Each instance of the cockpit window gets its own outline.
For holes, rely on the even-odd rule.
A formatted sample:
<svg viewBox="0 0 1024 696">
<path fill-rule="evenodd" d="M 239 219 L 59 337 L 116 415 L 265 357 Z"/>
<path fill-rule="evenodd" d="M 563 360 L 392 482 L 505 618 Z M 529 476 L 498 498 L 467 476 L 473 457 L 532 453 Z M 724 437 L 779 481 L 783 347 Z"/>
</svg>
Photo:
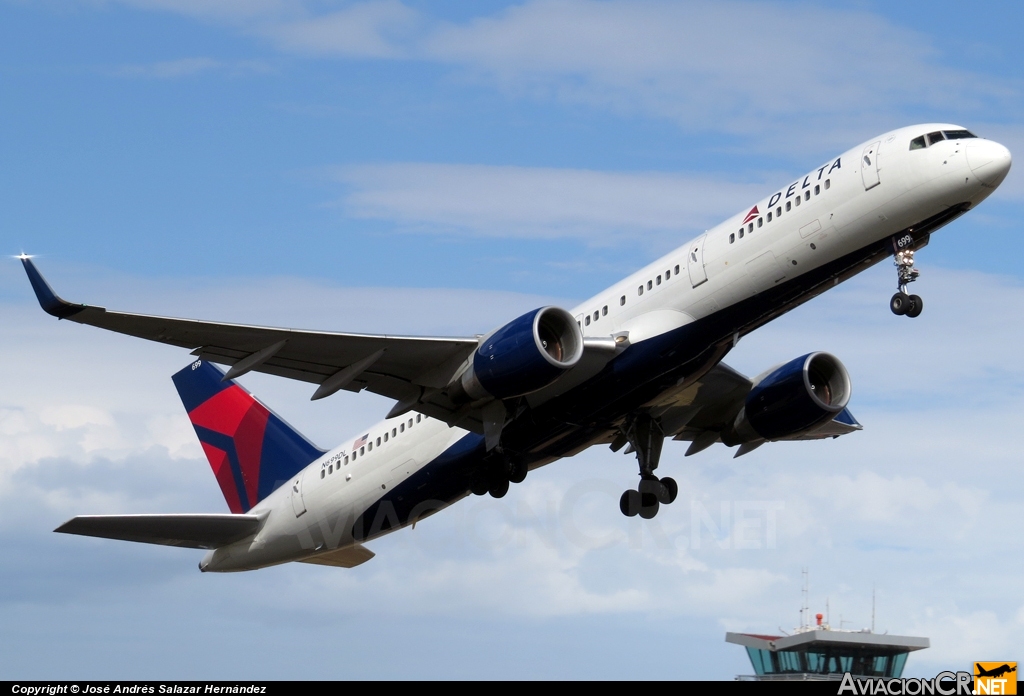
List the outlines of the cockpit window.
<svg viewBox="0 0 1024 696">
<path fill-rule="evenodd" d="M 932 145 L 936 143 L 945 139 L 941 131 L 930 133 L 928 135 L 929 145 Z"/>
<path fill-rule="evenodd" d="M 926 147 L 925 136 L 922 135 L 910 141 L 910 150 L 923 149 Z"/>
<path fill-rule="evenodd" d="M 945 131 L 943 132 L 946 138 L 952 140 L 957 139 L 974 138 L 978 137 L 969 131 L 965 130 L 954 130 L 950 131 Z"/>
</svg>

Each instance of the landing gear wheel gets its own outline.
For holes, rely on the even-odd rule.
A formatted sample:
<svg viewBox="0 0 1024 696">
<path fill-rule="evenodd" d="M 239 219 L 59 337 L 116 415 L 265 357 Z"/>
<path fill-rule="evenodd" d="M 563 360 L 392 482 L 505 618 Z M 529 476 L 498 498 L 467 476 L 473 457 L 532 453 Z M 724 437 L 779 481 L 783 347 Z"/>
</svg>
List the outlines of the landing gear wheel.
<svg viewBox="0 0 1024 696">
<path fill-rule="evenodd" d="M 658 478 L 651 476 L 642 479 L 639 484 L 639 491 L 645 498 L 644 505 L 648 505 L 648 500 L 654 500 L 660 502 L 667 503 L 669 496 L 669 490 Z"/>
<path fill-rule="evenodd" d="M 909 296 L 910 303 L 906 311 L 906 316 L 913 318 L 915 318 L 920 315 L 923 310 L 923 299 L 919 296 L 915 294 Z"/>
<path fill-rule="evenodd" d="M 638 491 L 630 489 L 624 492 L 620 498 L 620 510 L 626 517 L 633 517 L 637 515 L 641 507 L 641 497 Z"/>
<path fill-rule="evenodd" d="M 489 486 L 488 482 L 482 478 L 477 478 L 470 483 L 470 491 L 475 495 L 480 496 L 484 495 L 488 492 Z"/>
<path fill-rule="evenodd" d="M 660 502 L 664 504 L 670 504 L 674 502 L 678 494 L 678 485 L 675 480 L 669 477 L 665 477 L 660 480 L 667 493 L 667 499 L 660 499 Z"/>
<path fill-rule="evenodd" d="M 506 478 L 501 478 L 496 481 L 492 481 L 489 491 L 488 491 L 493 498 L 499 499 L 505 496 L 509 489 L 509 480 Z"/>
<path fill-rule="evenodd" d="M 526 461 L 522 459 L 515 459 L 509 467 L 509 473 L 508 477 L 511 483 L 519 484 L 525 480 L 528 472 L 528 465 Z"/>
<path fill-rule="evenodd" d="M 642 519 L 651 519 L 655 517 L 659 509 L 660 505 L 656 497 L 649 494 L 645 494 L 641 496 L 643 505 L 640 507 L 639 514 Z"/>
<path fill-rule="evenodd" d="M 890 310 L 896 315 L 903 315 L 907 313 L 910 308 L 911 302 L 911 298 L 906 293 L 898 292 L 891 297 L 890 304 Z"/>
</svg>

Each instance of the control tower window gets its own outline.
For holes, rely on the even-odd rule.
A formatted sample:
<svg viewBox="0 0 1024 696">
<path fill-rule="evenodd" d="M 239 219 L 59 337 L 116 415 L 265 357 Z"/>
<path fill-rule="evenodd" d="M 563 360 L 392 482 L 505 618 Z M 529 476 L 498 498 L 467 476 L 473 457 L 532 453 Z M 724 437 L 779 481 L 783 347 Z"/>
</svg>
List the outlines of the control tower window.
<svg viewBox="0 0 1024 696">
<path fill-rule="evenodd" d="M 922 135 L 910 141 L 910 150 L 923 149 L 926 147 L 925 136 Z"/>
</svg>

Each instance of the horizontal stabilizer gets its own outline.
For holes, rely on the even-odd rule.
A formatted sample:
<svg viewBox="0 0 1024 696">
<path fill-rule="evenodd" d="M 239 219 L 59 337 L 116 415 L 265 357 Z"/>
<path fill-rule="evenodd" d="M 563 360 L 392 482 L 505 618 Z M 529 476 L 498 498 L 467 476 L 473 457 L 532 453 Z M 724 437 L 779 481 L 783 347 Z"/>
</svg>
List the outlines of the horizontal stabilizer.
<svg viewBox="0 0 1024 696">
<path fill-rule="evenodd" d="M 260 525 L 260 517 L 253 515 L 219 514 L 136 514 L 132 515 L 87 515 L 75 517 L 54 530 L 56 532 L 189 548 L 214 549 L 242 539 L 255 533 Z"/>
<path fill-rule="evenodd" d="M 372 559 L 376 554 L 360 544 L 354 546 L 329 552 L 299 561 L 306 563 L 347 568 L 352 568 Z"/>
</svg>

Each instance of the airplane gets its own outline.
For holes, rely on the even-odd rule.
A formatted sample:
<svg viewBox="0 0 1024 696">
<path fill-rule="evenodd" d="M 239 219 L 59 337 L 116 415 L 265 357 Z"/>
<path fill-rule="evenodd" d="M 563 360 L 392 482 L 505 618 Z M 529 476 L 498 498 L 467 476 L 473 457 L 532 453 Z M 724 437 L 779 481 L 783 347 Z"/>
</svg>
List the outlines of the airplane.
<svg viewBox="0 0 1024 696">
<path fill-rule="evenodd" d="M 203 549 L 200 571 L 220 572 L 250 570 L 293 561 L 351 568 L 374 557 L 365 542 L 420 521 L 471 494 L 501 497 L 534 470 L 598 444 L 636 454 L 639 479 L 618 501 L 622 514 L 650 519 L 679 494 L 675 480 L 656 475 L 665 438 L 690 442 L 687 457 L 720 442 L 743 456 L 767 442 L 834 438 L 863 429 L 850 412 L 851 378 L 837 356 L 813 351 L 749 379 L 721 362 L 741 337 L 885 259 L 895 259 L 898 285 L 889 307 L 896 315 L 919 317 L 923 299 L 907 290 L 918 277 L 913 254 L 928 244 L 931 234 L 981 203 L 1001 184 L 1011 167 L 1011 154 L 1005 147 L 953 124 L 933 123 L 896 129 L 849 149 L 574 308 L 539 307 L 481 336 L 420 337 L 305 331 L 132 314 L 67 302 L 54 293 L 29 256 L 20 256 L 41 307 L 52 316 L 191 350 L 194 360 L 172 378 L 231 512 L 224 514 L 82 515 L 61 525 L 56 532 Z M 311 399 L 364 389 L 396 400 L 385 419 L 328 452 L 317 448 L 234 381 L 251 370 L 317 385 Z"/>
<path fill-rule="evenodd" d="M 998 667 L 988 670 L 981 667 L 980 664 L 976 663 L 976 677 L 989 677 L 998 678 L 1012 672 L 1016 671 L 1016 666 L 1011 667 L 1009 664 L 1004 664 Z"/>
</svg>

